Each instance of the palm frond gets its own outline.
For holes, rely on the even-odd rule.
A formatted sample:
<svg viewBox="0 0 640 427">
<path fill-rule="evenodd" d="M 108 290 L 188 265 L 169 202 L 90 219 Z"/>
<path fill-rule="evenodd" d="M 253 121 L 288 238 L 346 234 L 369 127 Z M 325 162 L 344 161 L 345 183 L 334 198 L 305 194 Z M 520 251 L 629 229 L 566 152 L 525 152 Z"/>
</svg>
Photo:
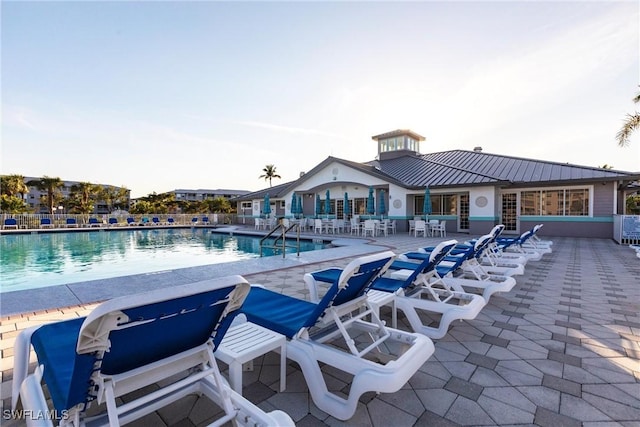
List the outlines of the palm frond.
<svg viewBox="0 0 640 427">
<path fill-rule="evenodd" d="M 616 135 L 616 139 L 620 147 L 626 147 L 629 143 L 629 139 L 630 135 L 640 127 L 640 114 L 636 112 L 635 114 L 628 114 L 625 122 L 620 130 Z"/>
</svg>

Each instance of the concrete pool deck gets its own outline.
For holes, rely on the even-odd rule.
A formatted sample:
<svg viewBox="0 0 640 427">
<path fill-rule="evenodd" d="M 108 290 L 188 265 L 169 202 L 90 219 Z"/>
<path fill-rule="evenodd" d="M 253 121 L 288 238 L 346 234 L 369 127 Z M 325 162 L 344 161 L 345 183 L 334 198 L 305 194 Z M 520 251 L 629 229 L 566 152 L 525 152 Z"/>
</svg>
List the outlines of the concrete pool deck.
<svg viewBox="0 0 640 427">
<path fill-rule="evenodd" d="M 367 394 L 362 397 L 356 415 L 344 423 L 317 409 L 310 398 L 306 384 L 297 365 L 290 361 L 287 366 L 287 390 L 278 393 L 279 357 L 272 352 L 256 361 L 254 372 L 245 372 L 243 395 L 266 410 L 278 408 L 288 412 L 298 426 L 344 425 L 402 426 L 443 425 L 639 426 L 640 419 L 640 261 L 632 250 L 609 240 L 593 239 L 554 238 L 553 252 L 537 262 L 529 262 L 513 290 L 505 294 L 495 294 L 475 320 L 455 322 L 445 337 L 435 341 L 436 352 L 400 391 L 392 394 Z M 273 290 L 305 299 L 309 297 L 302 280 L 304 273 L 333 266 L 342 267 L 354 256 L 390 248 L 398 253 L 437 243 L 441 238 L 417 238 L 401 233 L 393 236 L 376 238 L 371 244 L 343 246 L 285 258 L 261 259 L 265 264 L 246 261 L 222 269 L 175 271 L 146 276 L 147 280 L 166 286 L 209 278 L 213 275 L 242 274 L 252 283 L 260 283 Z M 97 304 L 83 301 L 106 295 L 103 285 L 96 284 L 90 292 L 69 288 L 75 302 L 47 310 L 12 311 L 20 314 L 6 315 L 3 296 L 0 338 L 3 410 L 9 408 L 13 360 L 13 341 L 20 330 L 33 325 L 85 315 Z M 206 423 L 214 411 L 204 398 L 190 396 L 139 421 L 133 425 L 191 426 Z M 110 286 L 123 292 L 147 290 L 143 277 L 132 276 Z M 349 386 L 348 380 L 335 370 L 327 369 L 333 389 L 340 390 Z M 18 308 L 33 296 L 25 294 L 10 303 Z M 401 329 L 407 329 L 404 316 L 399 314 Z M 447 238 L 468 239 L 468 235 L 451 235 Z M 23 421 L 13 420 L 6 425 L 24 425 Z M 382 316 L 388 321 L 391 313 L 383 310 Z"/>
</svg>

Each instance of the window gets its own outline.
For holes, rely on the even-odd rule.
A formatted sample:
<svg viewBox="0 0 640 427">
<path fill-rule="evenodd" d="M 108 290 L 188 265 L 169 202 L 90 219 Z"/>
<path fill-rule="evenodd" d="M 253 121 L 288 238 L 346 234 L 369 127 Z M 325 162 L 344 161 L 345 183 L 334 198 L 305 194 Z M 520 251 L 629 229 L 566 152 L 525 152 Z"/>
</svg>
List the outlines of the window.
<svg viewBox="0 0 640 427">
<path fill-rule="evenodd" d="M 352 213 L 354 215 L 365 215 L 366 213 L 366 198 L 357 198 L 353 200 L 353 201 L 355 205 L 353 210 Z"/>
<path fill-rule="evenodd" d="M 457 215 L 457 196 L 454 194 L 431 194 L 432 214 L 434 215 Z M 424 196 L 420 195 L 415 197 L 414 215 L 419 216 L 424 215 L 423 207 L 424 203 Z"/>
<path fill-rule="evenodd" d="M 561 216 L 589 216 L 589 190 L 585 188 L 579 189 L 539 190 L 521 192 L 521 206 L 520 211 L 522 215 Z"/>
</svg>

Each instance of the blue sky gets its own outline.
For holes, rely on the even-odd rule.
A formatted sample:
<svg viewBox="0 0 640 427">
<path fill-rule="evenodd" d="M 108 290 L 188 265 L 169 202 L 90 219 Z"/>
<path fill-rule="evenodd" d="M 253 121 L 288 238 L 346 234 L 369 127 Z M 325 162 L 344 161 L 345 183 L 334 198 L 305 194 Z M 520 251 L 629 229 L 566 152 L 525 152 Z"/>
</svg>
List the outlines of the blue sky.
<svg viewBox="0 0 640 427">
<path fill-rule="evenodd" d="M 127 186 L 134 197 L 181 188 L 212 188 L 256 190 L 269 185 L 259 177 L 265 164 L 274 164 L 282 178 L 273 184 L 294 180 L 330 155 L 355 161 L 373 160 L 378 151 L 370 136 L 406 127 L 426 137 L 420 150 L 424 153 L 482 146 L 485 152 L 592 166 L 611 165 L 620 170 L 640 171 L 640 133 L 634 135 L 629 148 L 618 148 L 614 138 L 626 115 L 640 109 L 631 100 L 638 90 L 640 14 L 638 2 L 523 2 L 211 2 L 37 2 L 3 1 L 1 10 L 2 68 L 2 130 L 1 173 L 40 176 Z"/>
</svg>

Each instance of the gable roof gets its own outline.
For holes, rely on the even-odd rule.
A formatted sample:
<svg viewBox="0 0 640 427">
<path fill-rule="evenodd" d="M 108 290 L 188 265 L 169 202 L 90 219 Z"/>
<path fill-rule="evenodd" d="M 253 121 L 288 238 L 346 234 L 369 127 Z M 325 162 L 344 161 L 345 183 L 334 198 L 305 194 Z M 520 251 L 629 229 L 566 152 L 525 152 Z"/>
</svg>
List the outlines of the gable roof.
<svg viewBox="0 0 640 427">
<path fill-rule="evenodd" d="M 590 182 L 605 181 L 632 181 L 640 179 L 640 172 L 635 173 L 615 170 L 499 155 L 475 151 L 459 150 L 453 150 L 420 155 L 406 155 L 399 157 L 362 163 L 355 162 L 330 156 L 316 166 L 297 180 L 264 189 L 231 199 L 236 201 L 262 199 L 268 192 L 271 198 L 282 198 L 332 163 L 338 163 L 401 187 L 412 189 L 428 187 L 464 187 L 484 185 L 517 186 L 546 185 L 565 183 L 572 181 Z"/>
<path fill-rule="evenodd" d="M 291 181 L 289 182 L 270 187 L 265 188 L 257 191 L 247 193 L 240 196 L 229 199 L 232 201 L 239 201 L 263 199 L 268 193 L 270 198 L 274 198 L 276 199 L 281 198 L 290 191 L 289 189 L 293 186 L 297 184 L 297 181 Z"/>
</svg>

